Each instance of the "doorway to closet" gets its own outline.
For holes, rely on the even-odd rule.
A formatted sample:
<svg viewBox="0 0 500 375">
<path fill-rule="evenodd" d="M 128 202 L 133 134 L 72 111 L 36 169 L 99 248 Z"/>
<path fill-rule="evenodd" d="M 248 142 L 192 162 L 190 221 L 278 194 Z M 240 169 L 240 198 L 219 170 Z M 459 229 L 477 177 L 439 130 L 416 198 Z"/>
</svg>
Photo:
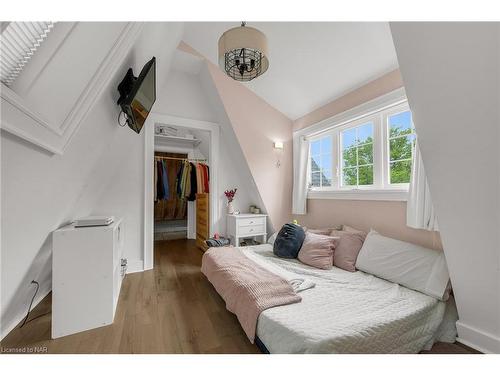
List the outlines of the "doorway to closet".
<svg viewBox="0 0 500 375">
<path fill-rule="evenodd" d="M 161 241 L 195 239 L 202 249 L 205 241 L 208 237 L 208 221 L 204 216 L 208 208 L 205 203 L 210 192 L 210 171 L 208 159 L 210 134 L 206 131 L 170 125 L 155 124 L 154 182 L 154 241 Z"/>
<path fill-rule="evenodd" d="M 203 250 L 205 246 L 205 239 L 212 236 L 219 224 L 220 208 L 217 184 L 220 130 L 217 124 L 203 121 L 181 118 L 151 112 L 145 127 L 145 215 L 144 238 L 144 269 L 151 269 L 160 259 L 155 251 L 161 248 L 163 252 L 169 249 L 189 247 Z"/>
<path fill-rule="evenodd" d="M 178 173 L 183 163 L 189 156 L 185 153 L 174 153 L 155 151 L 155 159 L 154 192 L 155 196 L 154 203 L 154 240 L 158 241 L 180 239 L 187 239 L 187 200 L 181 198 L 177 191 L 177 187 L 178 183 L 177 179 Z"/>
</svg>

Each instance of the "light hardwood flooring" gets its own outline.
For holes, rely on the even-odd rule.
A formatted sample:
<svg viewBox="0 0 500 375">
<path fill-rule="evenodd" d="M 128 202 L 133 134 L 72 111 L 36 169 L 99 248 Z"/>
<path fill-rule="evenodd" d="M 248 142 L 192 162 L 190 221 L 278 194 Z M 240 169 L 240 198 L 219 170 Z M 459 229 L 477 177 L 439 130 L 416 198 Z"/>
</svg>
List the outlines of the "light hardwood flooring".
<svg viewBox="0 0 500 375">
<path fill-rule="evenodd" d="M 225 309 L 225 303 L 200 272 L 202 252 L 196 248 L 194 240 L 155 241 L 155 270 L 126 275 L 123 283 L 114 323 L 108 326 L 87 331 L 54 340 L 50 339 L 51 321 L 51 296 L 49 295 L 31 312 L 29 322 L 23 327 L 14 329 L 0 344 L 3 353 L 25 348 L 51 353 L 241 353 L 260 353 L 256 346 L 248 341 L 235 316 Z M 471 349 L 455 344 L 438 343 L 429 353 L 472 353 Z"/>
</svg>

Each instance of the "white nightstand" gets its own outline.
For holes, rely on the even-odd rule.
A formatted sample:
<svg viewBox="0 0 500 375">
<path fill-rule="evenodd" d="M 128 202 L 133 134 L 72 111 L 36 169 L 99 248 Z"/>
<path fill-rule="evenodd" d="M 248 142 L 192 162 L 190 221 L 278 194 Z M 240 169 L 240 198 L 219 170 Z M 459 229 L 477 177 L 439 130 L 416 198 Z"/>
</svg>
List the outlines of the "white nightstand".
<svg viewBox="0 0 500 375">
<path fill-rule="evenodd" d="M 256 237 L 261 238 L 264 244 L 267 240 L 267 229 L 266 223 L 267 215 L 263 214 L 240 214 L 236 215 L 227 215 L 227 234 L 231 242 L 235 246 L 239 246 L 241 238 Z"/>
</svg>

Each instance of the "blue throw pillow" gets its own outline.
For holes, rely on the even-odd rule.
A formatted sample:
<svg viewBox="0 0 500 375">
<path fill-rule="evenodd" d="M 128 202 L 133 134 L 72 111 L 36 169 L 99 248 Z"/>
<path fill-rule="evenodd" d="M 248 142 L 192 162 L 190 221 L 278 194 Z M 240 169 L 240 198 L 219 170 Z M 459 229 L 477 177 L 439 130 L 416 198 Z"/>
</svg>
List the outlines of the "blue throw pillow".
<svg viewBox="0 0 500 375">
<path fill-rule="evenodd" d="M 287 223 L 282 227 L 277 236 L 274 242 L 273 249 L 273 253 L 277 256 L 283 258 L 287 258 L 292 259 L 297 257 L 305 237 L 305 233 L 302 227 L 291 223 Z"/>
</svg>

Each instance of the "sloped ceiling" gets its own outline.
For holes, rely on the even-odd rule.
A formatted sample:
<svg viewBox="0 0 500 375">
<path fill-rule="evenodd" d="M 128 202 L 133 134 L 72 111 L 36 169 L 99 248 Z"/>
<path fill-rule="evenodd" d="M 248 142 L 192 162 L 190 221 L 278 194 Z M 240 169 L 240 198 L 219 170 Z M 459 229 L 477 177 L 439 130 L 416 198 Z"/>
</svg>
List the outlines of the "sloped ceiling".
<svg viewBox="0 0 500 375">
<path fill-rule="evenodd" d="M 358 87 L 398 67 L 397 60 L 388 24 L 384 22 L 348 22 L 313 23 L 295 22 L 249 22 L 248 25 L 257 28 L 266 34 L 269 43 L 270 67 L 264 75 L 244 85 L 292 120 L 296 119 Z M 220 35 L 229 28 L 239 26 L 239 22 L 194 22 L 185 24 L 184 41 L 217 65 L 217 45 Z"/>
</svg>

